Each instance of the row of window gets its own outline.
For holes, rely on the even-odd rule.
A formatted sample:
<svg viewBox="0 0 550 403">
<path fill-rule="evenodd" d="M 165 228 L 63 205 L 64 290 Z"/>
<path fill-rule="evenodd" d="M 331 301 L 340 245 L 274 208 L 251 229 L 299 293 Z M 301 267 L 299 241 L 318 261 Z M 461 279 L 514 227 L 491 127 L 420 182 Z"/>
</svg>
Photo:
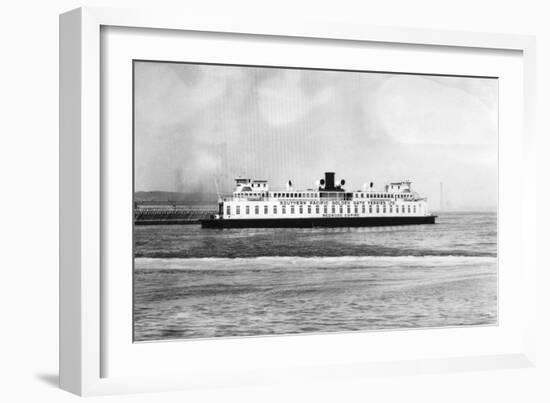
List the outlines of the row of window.
<svg viewBox="0 0 550 403">
<path fill-rule="evenodd" d="M 412 194 L 373 194 L 359 193 L 355 195 L 361 198 L 383 198 L 387 199 L 396 197 L 402 199 L 408 199 L 412 198 Z M 316 193 L 272 193 L 272 197 L 279 198 L 318 198 L 320 194 Z M 266 193 L 246 192 L 248 193 L 236 193 L 235 197 L 239 198 L 244 197 L 266 197 L 269 195 Z"/>
<path fill-rule="evenodd" d="M 249 192 L 245 193 L 237 193 L 233 195 L 238 198 L 247 197 L 266 197 L 269 195 L 266 193 L 260 193 L 252 192 Z"/>
<path fill-rule="evenodd" d="M 320 194 L 316 193 L 273 193 L 273 197 L 280 198 L 318 198 Z"/>
<path fill-rule="evenodd" d="M 288 206 L 282 205 L 283 206 L 273 205 L 272 208 L 272 214 L 277 215 L 280 207 L 281 213 L 286 214 L 289 210 L 291 214 L 295 214 L 297 206 L 298 214 L 303 214 L 305 210 L 310 215 L 314 209 L 315 214 L 320 214 L 322 209 L 323 214 L 329 214 L 328 204 L 322 206 L 318 205 L 313 206 L 311 205 L 306 206 L 300 205 L 296 206 L 292 205 Z M 368 213 L 387 213 L 385 212 L 394 213 L 417 213 L 417 205 L 402 205 L 401 209 L 397 206 L 382 204 L 384 205 L 368 205 Z M 367 209 L 365 204 L 352 206 L 348 204 L 347 206 L 341 205 L 337 206 L 333 204 L 331 207 L 330 212 L 332 214 L 345 212 L 349 214 L 353 213 L 357 214 L 361 213 L 365 214 Z M 260 214 L 260 205 L 254 205 L 254 214 L 256 215 Z M 235 215 L 241 215 L 241 206 L 237 205 L 235 208 Z M 229 216 L 232 212 L 231 205 L 226 205 L 226 214 Z M 267 215 L 269 212 L 268 205 L 263 205 L 263 214 Z M 250 215 L 250 206 L 245 206 L 244 215 Z"/>
<path fill-rule="evenodd" d="M 391 198 L 408 199 L 412 198 L 412 194 L 372 194 L 360 193 L 356 195 L 360 197 L 361 198 Z"/>
</svg>

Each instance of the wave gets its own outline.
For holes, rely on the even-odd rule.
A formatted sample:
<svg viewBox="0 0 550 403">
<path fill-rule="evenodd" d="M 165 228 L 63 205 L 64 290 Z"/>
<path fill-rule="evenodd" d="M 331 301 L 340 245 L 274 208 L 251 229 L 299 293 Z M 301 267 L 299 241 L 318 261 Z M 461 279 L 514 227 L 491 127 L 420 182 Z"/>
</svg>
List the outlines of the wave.
<svg viewBox="0 0 550 403">
<path fill-rule="evenodd" d="M 235 251 L 232 247 L 227 250 L 219 250 L 207 249 L 192 252 L 188 251 L 154 251 L 140 252 L 136 251 L 134 258 L 182 258 L 186 259 L 199 258 L 229 258 L 233 259 L 242 258 L 281 258 L 285 257 L 322 258 L 361 257 L 442 257 L 450 256 L 479 257 L 496 257 L 496 251 L 480 251 L 464 249 L 435 250 L 433 249 L 407 249 L 387 247 L 361 247 L 352 248 L 348 247 L 339 250 L 336 248 L 320 252 L 318 248 L 302 248 L 299 254 L 291 250 L 280 250 L 271 256 L 272 251 L 254 250 Z M 346 255 L 340 255 L 343 251 Z"/>
<path fill-rule="evenodd" d="M 279 267 L 343 267 L 347 268 L 373 266 L 379 267 L 383 266 L 402 267 L 455 266 L 495 264 L 498 258 L 491 256 L 474 256 L 456 255 L 434 256 L 430 255 L 424 256 L 356 256 L 322 257 L 279 256 L 240 258 L 220 258 L 216 257 L 200 258 L 155 258 L 143 257 L 134 259 L 134 268 L 138 270 L 145 269 L 190 270 L 217 270 L 237 268 L 249 268 L 254 269 Z"/>
</svg>

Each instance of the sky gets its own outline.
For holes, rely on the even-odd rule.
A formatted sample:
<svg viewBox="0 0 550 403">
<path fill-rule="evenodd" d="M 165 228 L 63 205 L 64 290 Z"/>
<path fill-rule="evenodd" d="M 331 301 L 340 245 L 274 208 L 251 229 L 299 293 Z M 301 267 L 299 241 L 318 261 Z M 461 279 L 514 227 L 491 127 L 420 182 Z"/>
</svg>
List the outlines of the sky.
<svg viewBox="0 0 550 403">
<path fill-rule="evenodd" d="M 174 191 L 206 197 L 232 191 L 234 178 L 243 177 L 269 180 L 272 189 L 283 189 L 288 180 L 292 180 L 295 188 L 312 188 L 326 171 L 335 171 L 337 180 L 346 179 L 346 190 L 355 190 L 372 181 L 381 190 L 387 181 L 410 179 L 414 190 L 427 197 L 431 209 L 474 210 L 495 210 L 497 205 L 498 149 L 498 79 L 477 78 L 236 66 L 225 66 L 156 62 L 134 62 L 134 172 L 136 191 Z"/>
</svg>

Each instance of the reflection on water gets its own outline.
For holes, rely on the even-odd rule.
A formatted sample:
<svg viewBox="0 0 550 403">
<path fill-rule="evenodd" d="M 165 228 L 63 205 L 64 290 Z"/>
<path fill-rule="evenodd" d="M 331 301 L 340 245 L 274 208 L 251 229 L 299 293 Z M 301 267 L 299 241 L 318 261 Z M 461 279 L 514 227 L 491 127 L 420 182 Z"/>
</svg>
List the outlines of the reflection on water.
<svg viewBox="0 0 550 403">
<path fill-rule="evenodd" d="M 141 340 L 279 334 L 441 326 L 495 324 L 497 319 L 496 215 L 485 213 L 471 214 L 448 214 L 438 219 L 438 224 L 408 227 L 319 229 L 261 229 L 205 230 L 197 226 L 136 227 L 135 291 L 135 340 Z"/>
</svg>

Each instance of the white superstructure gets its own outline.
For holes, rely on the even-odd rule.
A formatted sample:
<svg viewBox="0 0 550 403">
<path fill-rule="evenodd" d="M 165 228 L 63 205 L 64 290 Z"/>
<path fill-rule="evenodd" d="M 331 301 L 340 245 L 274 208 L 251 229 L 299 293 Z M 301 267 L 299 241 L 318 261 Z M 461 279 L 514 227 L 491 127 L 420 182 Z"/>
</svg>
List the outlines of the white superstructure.
<svg viewBox="0 0 550 403">
<path fill-rule="evenodd" d="M 342 188 L 346 181 L 341 180 L 340 185 L 334 186 L 334 173 L 327 172 L 318 189 L 298 190 L 293 189 L 290 182 L 286 190 L 270 190 L 267 180 L 236 179 L 236 185 L 232 196 L 220 198 L 219 215 L 215 218 L 221 218 L 225 220 L 240 219 L 314 218 L 349 217 L 410 217 L 429 216 L 426 198 L 421 197 L 412 190 L 410 181 L 406 180 L 388 183 L 383 190 L 374 190 L 371 182 L 369 189 L 350 191 L 346 191 Z"/>
</svg>

